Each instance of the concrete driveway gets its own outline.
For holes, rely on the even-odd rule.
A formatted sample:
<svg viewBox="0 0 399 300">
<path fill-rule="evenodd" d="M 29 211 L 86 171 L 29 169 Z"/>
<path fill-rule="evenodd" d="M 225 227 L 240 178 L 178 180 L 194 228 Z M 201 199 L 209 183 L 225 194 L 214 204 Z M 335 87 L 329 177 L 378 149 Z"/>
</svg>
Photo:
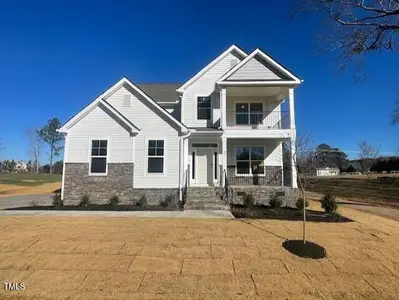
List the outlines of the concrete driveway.
<svg viewBox="0 0 399 300">
<path fill-rule="evenodd" d="M 0 210 L 2 210 L 8 208 L 27 206 L 32 206 L 31 202 L 33 201 L 37 201 L 39 205 L 51 205 L 52 203 L 52 194 L 40 194 L 36 195 L 20 195 L 16 196 L 0 197 Z"/>
<path fill-rule="evenodd" d="M 399 299 L 399 223 L 394 221 L 343 208 L 340 213 L 357 221 L 348 223 L 308 223 L 308 238 L 327 249 L 327 258 L 316 260 L 300 258 L 286 251 L 281 245 L 285 240 L 301 238 L 301 222 L 292 222 L 272 220 L 163 219 L 103 217 L 0 216 L 0 281 L 22 283 L 27 287 L 24 291 L 12 291 L 0 290 L 0 299 L 199 299 L 394 299 Z"/>
</svg>

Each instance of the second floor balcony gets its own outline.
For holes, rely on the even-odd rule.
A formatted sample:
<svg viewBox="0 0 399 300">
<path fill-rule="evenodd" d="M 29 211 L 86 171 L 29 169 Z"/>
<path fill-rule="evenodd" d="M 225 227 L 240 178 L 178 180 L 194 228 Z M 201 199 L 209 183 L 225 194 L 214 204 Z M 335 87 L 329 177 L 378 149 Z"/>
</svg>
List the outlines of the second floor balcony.
<svg viewBox="0 0 399 300">
<path fill-rule="evenodd" d="M 265 111 L 261 109 L 252 109 L 252 110 L 244 108 L 240 110 L 228 110 L 226 114 L 226 128 L 247 129 L 290 129 L 289 111 L 283 111 L 277 110 L 269 111 Z"/>
</svg>

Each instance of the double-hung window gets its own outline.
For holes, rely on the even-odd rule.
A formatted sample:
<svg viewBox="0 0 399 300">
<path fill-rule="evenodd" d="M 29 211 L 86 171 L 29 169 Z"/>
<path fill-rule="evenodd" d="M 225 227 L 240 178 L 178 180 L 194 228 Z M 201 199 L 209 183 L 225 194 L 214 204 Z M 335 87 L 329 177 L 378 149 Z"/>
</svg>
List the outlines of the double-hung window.
<svg viewBox="0 0 399 300">
<path fill-rule="evenodd" d="M 90 173 L 93 174 L 106 174 L 107 172 L 107 153 L 108 141 L 106 140 L 92 140 L 91 143 L 91 152 Z"/>
<path fill-rule="evenodd" d="M 149 140 L 148 143 L 148 173 L 163 173 L 164 171 L 164 140 Z"/>
<path fill-rule="evenodd" d="M 205 97 L 198 97 L 197 100 L 197 119 L 200 120 L 210 120 L 211 118 L 211 97 L 209 96 Z"/>
<path fill-rule="evenodd" d="M 264 147 L 236 147 L 236 170 L 237 174 L 244 174 L 249 175 L 260 174 L 264 174 Z"/>
<path fill-rule="evenodd" d="M 262 103 L 258 102 L 253 102 L 255 103 L 236 103 L 236 124 L 239 125 L 255 125 L 262 124 L 263 120 L 263 108 Z"/>
</svg>

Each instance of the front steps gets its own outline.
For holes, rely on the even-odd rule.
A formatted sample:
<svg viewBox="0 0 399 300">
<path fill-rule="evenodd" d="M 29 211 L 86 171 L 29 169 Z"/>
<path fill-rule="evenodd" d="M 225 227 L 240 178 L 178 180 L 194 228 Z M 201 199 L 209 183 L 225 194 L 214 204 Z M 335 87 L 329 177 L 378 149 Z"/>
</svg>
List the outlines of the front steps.
<svg viewBox="0 0 399 300">
<path fill-rule="evenodd" d="M 188 187 L 187 194 L 187 199 L 183 209 L 188 210 L 230 210 L 230 207 L 227 202 L 221 199 L 222 193 L 223 193 L 223 189 L 219 187 Z"/>
</svg>

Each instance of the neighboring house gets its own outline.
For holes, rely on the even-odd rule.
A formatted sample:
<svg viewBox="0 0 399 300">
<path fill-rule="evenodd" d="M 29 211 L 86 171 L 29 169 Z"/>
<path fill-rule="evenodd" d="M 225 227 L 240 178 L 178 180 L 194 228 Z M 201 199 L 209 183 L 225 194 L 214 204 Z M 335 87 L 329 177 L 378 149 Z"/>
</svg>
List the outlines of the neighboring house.
<svg viewBox="0 0 399 300">
<path fill-rule="evenodd" d="M 66 134 L 65 144 L 62 198 L 67 202 L 76 203 L 86 191 L 93 199 L 106 200 L 116 194 L 124 201 L 137 199 L 137 195 L 146 194 L 149 199 L 160 199 L 169 193 L 180 193 L 180 198 L 185 187 L 224 187 L 228 185 L 237 191 L 251 189 L 260 197 L 260 192 L 279 191 L 280 195 L 296 197 L 297 177 L 293 154 L 288 155 L 288 161 L 283 162 L 283 142 L 293 145 L 296 137 L 294 102 L 294 91 L 303 81 L 260 49 L 248 54 L 238 47 L 233 45 L 183 84 L 137 84 L 124 77 L 102 94 L 65 124 L 59 131 Z"/>
<path fill-rule="evenodd" d="M 330 166 L 332 167 L 321 167 L 316 169 L 316 176 L 336 176 L 340 175 L 340 169 L 335 166 Z"/>
</svg>

